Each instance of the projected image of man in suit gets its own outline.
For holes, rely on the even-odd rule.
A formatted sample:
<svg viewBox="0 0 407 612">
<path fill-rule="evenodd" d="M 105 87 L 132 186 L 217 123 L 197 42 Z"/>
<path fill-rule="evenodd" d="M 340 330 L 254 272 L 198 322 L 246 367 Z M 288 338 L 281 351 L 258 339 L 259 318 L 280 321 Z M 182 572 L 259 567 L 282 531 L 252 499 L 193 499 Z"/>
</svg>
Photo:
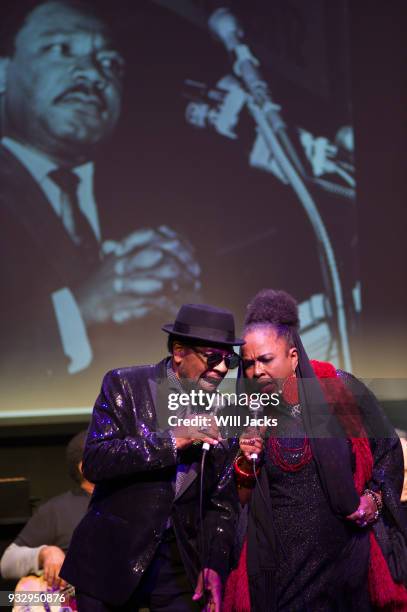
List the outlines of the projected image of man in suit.
<svg viewBox="0 0 407 612">
<path fill-rule="evenodd" d="M 0 82 L 2 138 L 0 148 L 0 211 L 2 226 L 6 231 L 1 250 L 3 264 L 1 284 L 8 294 L 8 302 L 2 317 L 2 334 L 9 348 L 7 356 L 1 356 L 4 375 L 22 377 L 22 372 L 35 371 L 34 380 L 49 383 L 57 378 L 86 371 L 94 358 L 89 330 L 100 324 L 117 324 L 143 318 L 152 313 L 175 313 L 182 291 L 195 291 L 198 287 L 199 266 L 195 263 L 190 249 L 176 233 L 166 226 L 134 230 L 121 241 L 105 241 L 109 237 L 101 222 L 101 212 L 94 194 L 94 160 L 96 152 L 114 131 L 120 116 L 123 91 L 124 60 L 106 24 L 87 6 L 77 2 L 55 0 L 42 2 L 23 13 L 3 39 L 0 61 Z"/>
</svg>

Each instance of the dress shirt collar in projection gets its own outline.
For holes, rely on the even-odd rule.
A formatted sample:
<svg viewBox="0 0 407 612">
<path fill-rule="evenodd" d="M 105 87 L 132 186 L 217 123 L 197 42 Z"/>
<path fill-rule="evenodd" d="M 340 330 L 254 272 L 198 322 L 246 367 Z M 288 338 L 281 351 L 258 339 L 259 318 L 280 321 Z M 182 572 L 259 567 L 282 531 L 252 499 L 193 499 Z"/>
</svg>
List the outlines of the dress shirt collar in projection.
<svg viewBox="0 0 407 612">
<path fill-rule="evenodd" d="M 2 145 L 8 149 L 24 166 L 31 174 L 36 182 L 40 185 L 52 207 L 58 216 L 61 217 L 61 193 L 59 187 L 49 177 L 49 172 L 56 169 L 57 165 L 42 153 L 19 142 L 8 137 L 4 137 L 1 141 Z M 72 168 L 73 172 L 77 175 L 80 180 L 78 190 L 79 207 L 87 219 L 98 241 L 101 241 L 101 236 L 98 212 L 94 196 L 93 187 L 94 163 L 88 162 L 79 166 Z"/>
</svg>

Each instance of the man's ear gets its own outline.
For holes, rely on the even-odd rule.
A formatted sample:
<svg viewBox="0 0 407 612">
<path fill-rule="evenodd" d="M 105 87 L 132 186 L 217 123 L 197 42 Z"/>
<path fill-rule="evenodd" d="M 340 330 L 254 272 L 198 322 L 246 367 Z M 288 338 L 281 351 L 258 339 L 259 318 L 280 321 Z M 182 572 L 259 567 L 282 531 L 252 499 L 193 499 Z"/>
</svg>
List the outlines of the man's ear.
<svg viewBox="0 0 407 612">
<path fill-rule="evenodd" d="M 182 360 L 185 355 L 185 346 L 179 342 L 175 341 L 174 341 L 172 346 L 173 356 L 174 362 L 178 365 Z"/>
<path fill-rule="evenodd" d="M 7 75 L 8 67 L 10 62 L 9 58 L 5 57 L 0 57 L 0 94 L 4 94 L 6 90 Z"/>
</svg>

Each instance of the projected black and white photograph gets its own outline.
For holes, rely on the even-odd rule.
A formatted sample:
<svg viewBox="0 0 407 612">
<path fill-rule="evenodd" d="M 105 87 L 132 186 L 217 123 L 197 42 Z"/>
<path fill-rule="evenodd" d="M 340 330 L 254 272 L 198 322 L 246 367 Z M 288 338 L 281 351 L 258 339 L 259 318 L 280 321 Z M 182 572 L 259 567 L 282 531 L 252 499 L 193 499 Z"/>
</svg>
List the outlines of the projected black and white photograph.
<svg viewBox="0 0 407 612">
<path fill-rule="evenodd" d="M 349 49 L 346 2 L 285 0 L 223 3 L 193 1 L 104 1 L 93 3 L 2 2 L 0 76 L 1 111 L 0 198 L 3 239 L 1 243 L 2 311 L 1 377 L 4 388 L 12 385 L 13 394 L 1 397 L 5 409 L 89 406 L 97 381 L 112 363 L 126 365 L 156 361 L 161 351 L 160 325 L 173 319 L 182 303 L 209 303 L 233 310 L 240 328 L 248 299 L 263 287 L 285 288 L 299 299 L 303 340 L 315 357 L 352 369 L 351 336 L 361 309 L 356 221 L 353 124 L 349 90 Z"/>
</svg>

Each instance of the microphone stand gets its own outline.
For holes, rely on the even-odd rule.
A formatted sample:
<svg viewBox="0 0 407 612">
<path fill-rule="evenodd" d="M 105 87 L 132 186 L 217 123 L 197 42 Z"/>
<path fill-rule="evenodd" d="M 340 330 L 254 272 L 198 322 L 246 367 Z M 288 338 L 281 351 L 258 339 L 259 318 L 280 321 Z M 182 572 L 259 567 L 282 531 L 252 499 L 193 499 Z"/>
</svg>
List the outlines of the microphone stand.
<svg viewBox="0 0 407 612">
<path fill-rule="evenodd" d="M 305 183 L 305 172 L 285 130 L 285 124 L 279 112 L 281 107 L 273 101 L 268 86 L 258 70 L 259 63 L 243 40 L 244 33 L 235 16 L 227 8 L 218 8 L 210 17 L 208 21 L 209 28 L 234 57 L 233 71 L 249 94 L 247 102 L 248 108 L 266 144 L 288 182 L 299 199 L 313 228 L 317 241 L 318 250 L 328 297 L 331 303 L 335 303 L 337 328 L 339 337 L 343 368 L 351 372 L 352 367 L 342 286 L 334 252 L 327 230 L 313 198 Z"/>
</svg>

